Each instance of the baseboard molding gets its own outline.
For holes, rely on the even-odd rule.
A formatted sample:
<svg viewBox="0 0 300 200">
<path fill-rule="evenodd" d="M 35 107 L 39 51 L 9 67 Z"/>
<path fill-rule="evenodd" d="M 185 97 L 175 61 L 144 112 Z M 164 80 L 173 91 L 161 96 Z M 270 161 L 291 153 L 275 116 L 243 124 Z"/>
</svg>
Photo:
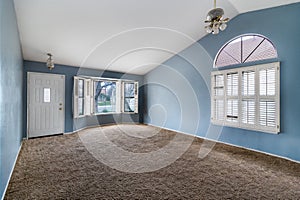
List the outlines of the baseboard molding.
<svg viewBox="0 0 300 200">
<path fill-rule="evenodd" d="M 101 127 L 114 125 L 123 124 L 142 124 L 138 122 L 134 123 L 129 123 L 123 122 L 125 123 L 112 123 L 102 124 L 87 126 L 71 132 L 67 132 L 63 133 L 64 135 L 73 134 L 80 131 L 92 128 L 96 128 Z"/>
<path fill-rule="evenodd" d="M 5 196 L 8 186 L 14 170 L 16 164 L 20 153 L 22 146 L 23 142 L 22 140 L 18 151 L 18 152 L 14 161 L 14 163 L 9 176 L 8 181 L 7 180 L 6 186 L 3 192 L 3 194 L 1 198 L 1 200 L 3 200 Z"/>
<path fill-rule="evenodd" d="M 154 125 L 149 123 L 145 123 L 145 125 L 153 126 L 154 127 L 163 129 L 176 132 L 187 135 L 196 137 L 202 139 L 218 143 L 240 148 L 256 152 L 272 156 L 283 159 L 297 163 L 299 163 L 300 165 L 300 161 L 294 160 L 290 158 L 266 152 L 250 148 L 249 148 L 242 146 L 237 145 L 225 142 L 212 139 L 201 136 L 196 135 L 180 131 L 173 129 L 168 128 Z"/>
<path fill-rule="evenodd" d="M 65 132 L 64 135 L 66 135 L 73 134 L 86 129 L 93 128 L 101 127 L 103 125 L 94 125 L 90 126 L 87 126 L 76 130 L 71 132 Z"/>
</svg>

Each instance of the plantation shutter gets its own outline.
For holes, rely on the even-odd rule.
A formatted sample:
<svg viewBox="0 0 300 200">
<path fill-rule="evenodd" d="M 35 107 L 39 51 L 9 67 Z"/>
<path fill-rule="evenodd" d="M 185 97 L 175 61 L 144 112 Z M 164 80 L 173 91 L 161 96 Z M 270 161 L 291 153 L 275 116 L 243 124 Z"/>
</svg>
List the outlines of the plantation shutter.
<svg viewBox="0 0 300 200">
<path fill-rule="evenodd" d="M 242 123 L 246 124 L 250 124 L 254 125 L 255 123 L 255 100 L 243 100 L 242 103 Z"/>
<path fill-rule="evenodd" d="M 278 121 L 279 121 L 278 117 L 279 113 L 279 103 L 277 99 L 278 99 L 279 91 L 277 91 L 277 86 L 279 77 L 276 72 L 279 70 L 279 66 L 278 69 L 274 66 L 275 67 L 271 67 L 259 70 L 259 89 L 260 93 L 259 108 L 259 125 L 265 127 L 266 127 L 272 130 L 278 130 L 279 132 L 279 125 Z"/>
<path fill-rule="evenodd" d="M 227 102 L 227 121 L 232 122 L 238 122 L 238 99 L 228 99 Z"/>
<path fill-rule="evenodd" d="M 212 86 L 211 115 L 211 120 L 214 124 L 223 125 L 267 132 L 272 133 L 278 133 L 280 130 L 280 62 L 275 62 L 266 64 L 244 67 L 212 72 L 211 81 Z"/>
<path fill-rule="evenodd" d="M 238 122 L 238 114 L 239 110 L 238 99 L 238 95 L 239 77 L 238 73 L 231 73 L 227 74 L 227 103 L 226 120 L 229 122 Z"/>
<path fill-rule="evenodd" d="M 224 100 L 215 100 L 215 113 L 214 113 L 216 121 L 217 120 L 224 120 L 224 108 L 225 110 L 224 105 Z"/>
<path fill-rule="evenodd" d="M 238 73 L 230 73 L 232 74 L 227 74 L 227 96 L 238 96 Z"/>
<path fill-rule="evenodd" d="M 94 114 L 95 111 L 94 106 L 95 105 L 94 102 L 94 80 L 91 79 L 90 82 L 90 111 L 91 115 Z"/>
<path fill-rule="evenodd" d="M 91 79 L 84 79 L 84 115 L 89 116 L 87 115 L 91 115 Z"/>
<path fill-rule="evenodd" d="M 252 125 L 256 124 L 255 123 L 256 118 L 255 120 L 256 114 L 255 116 L 256 110 L 255 105 L 255 93 L 256 95 L 255 88 L 255 71 L 253 70 L 249 70 L 251 71 L 243 71 L 242 74 L 242 106 L 241 104 L 242 110 L 242 123 Z"/>
<path fill-rule="evenodd" d="M 272 68 L 259 70 L 261 71 L 259 72 L 260 86 L 260 95 L 263 96 L 273 96 L 275 95 L 276 79 L 275 71 L 275 67 Z"/>
<path fill-rule="evenodd" d="M 225 93 L 224 86 L 224 75 L 222 74 L 212 75 L 212 104 L 214 105 L 212 108 L 212 113 L 211 111 L 212 119 L 216 122 L 220 122 L 224 120 L 225 112 L 224 114 L 225 106 L 224 97 Z"/>
<path fill-rule="evenodd" d="M 138 113 L 138 82 L 134 82 L 134 94 L 135 104 L 135 108 L 134 112 L 137 113 Z"/>
<path fill-rule="evenodd" d="M 261 126 L 275 127 L 276 125 L 276 105 L 274 101 L 260 101 L 260 107 L 259 105 L 260 115 L 259 122 Z"/>
<path fill-rule="evenodd" d="M 215 88 L 214 86 L 215 92 L 215 96 L 223 96 L 224 94 L 224 76 L 222 75 L 216 75 L 215 78 Z"/>
<path fill-rule="evenodd" d="M 118 113 L 122 112 L 120 111 L 124 109 L 122 108 L 121 107 L 122 104 L 120 103 L 124 101 L 124 95 L 123 97 L 122 92 L 121 81 L 117 81 L 116 84 L 116 96 L 121 98 L 117 98 L 116 101 L 116 112 Z"/>
<path fill-rule="evenodd" d="M 73 90 L 73 117 L 76 118 L 79 116 L 78 113 L 78 77 L 74 77 Z"/>
</svg>

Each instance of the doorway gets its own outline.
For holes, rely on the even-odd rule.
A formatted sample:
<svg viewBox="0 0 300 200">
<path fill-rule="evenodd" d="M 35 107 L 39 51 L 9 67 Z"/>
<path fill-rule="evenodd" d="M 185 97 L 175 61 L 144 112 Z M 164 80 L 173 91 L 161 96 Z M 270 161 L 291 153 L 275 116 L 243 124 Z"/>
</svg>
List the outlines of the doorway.
<svg viewBox="0 0 300 200">
<path fill-rule="evenodd" d="M 65 119 L 65 77 L 64 75 L 43 73 L 28 72 L 28 78 L 27 105 L 28 118 L 27 122 L 28 138 L 59 134 L 64 133 Z"/>
</svg>

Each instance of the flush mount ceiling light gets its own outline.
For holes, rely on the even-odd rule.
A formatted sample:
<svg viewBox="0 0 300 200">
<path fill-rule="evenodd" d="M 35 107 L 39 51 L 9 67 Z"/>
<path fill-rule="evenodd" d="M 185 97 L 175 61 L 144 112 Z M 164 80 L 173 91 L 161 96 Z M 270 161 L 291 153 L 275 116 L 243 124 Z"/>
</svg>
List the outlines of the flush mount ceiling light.
<svg viewBox="0 0 300 200">
<path fill-rule="evenodd" d="M 216 0 L 214 0 L 214 9 L 210 10 L 207 15 L 205 22 L 205 23 L 209 23 L 209 25 L 205 26 L 205 29 L 208 33 L 217 34 L 219 33 L 219 28 L 222 32 L 223 31 L 226 29 L 227 25 L 226 23 L 229 21 L 229 18 L 227 18 L 223 19 L 224 11 L 222 8 L 216 8 Z"/>
<path fill-rule="evenodd" d="M 52 54 L 51 53 L 47 53 L 48 57 L 47 62 L 46 64 L 49 69 L 52 70 L 54 67 L 54 61 L 52 57 Z"/>
</svg>

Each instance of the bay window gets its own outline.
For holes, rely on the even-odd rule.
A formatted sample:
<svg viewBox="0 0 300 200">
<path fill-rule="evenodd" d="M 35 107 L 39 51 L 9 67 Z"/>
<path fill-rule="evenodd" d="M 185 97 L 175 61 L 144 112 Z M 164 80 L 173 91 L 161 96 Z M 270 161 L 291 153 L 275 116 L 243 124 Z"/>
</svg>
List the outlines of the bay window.
<svg viewBox="0 0 300 200">
<path fill-rule="evenodd" d="M 74 118 L 92 115 L 106 114 L 121 113 L 121 112 L 128 113 L 138 113 L 138 82 L 134 81 L 117 79 L 112 79 L 89 77 L 83 77 L 75 76 L 74 79 L 73 108 Z"/>
</svg>

